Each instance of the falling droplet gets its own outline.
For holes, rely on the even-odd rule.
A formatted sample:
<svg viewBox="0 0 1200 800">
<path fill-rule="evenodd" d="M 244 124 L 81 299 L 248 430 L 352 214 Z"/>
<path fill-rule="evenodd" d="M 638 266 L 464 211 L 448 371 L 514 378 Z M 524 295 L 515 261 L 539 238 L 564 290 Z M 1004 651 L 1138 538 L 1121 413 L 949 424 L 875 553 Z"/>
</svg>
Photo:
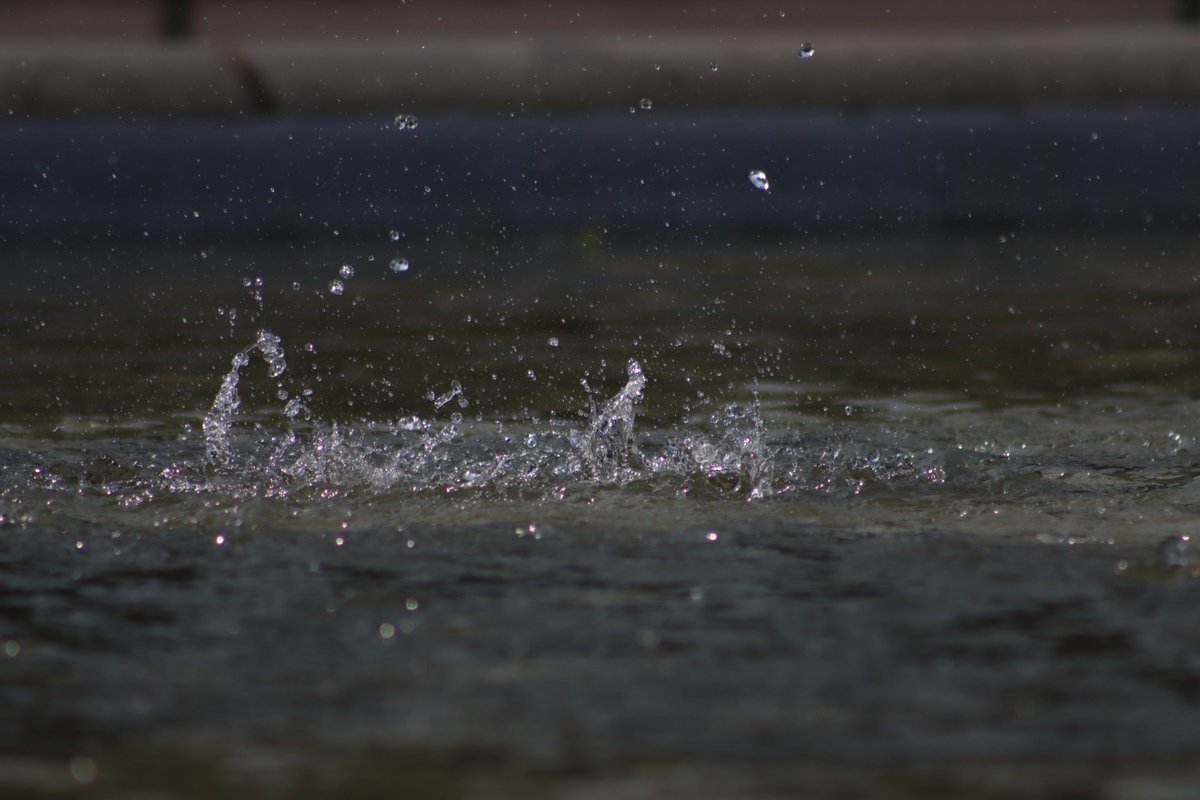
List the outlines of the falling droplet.
<svg viewBox="0 0 1200 800">
<path fill-rule="evenodd" d="M 344 279 L 349 279 L 353 277 L 355 273 L 354 267 L 349 264 L 344 264 L 340 267 L 339 272 L 340 276 Z"/>
<path fill-rule="evenodd" d="M 652 110 L 653 104 L 651 100 L 647 98 L 642 98 L 639 105 L 642 110 Z"/>
<path fill-rule="evenodd" d="M 769 182 L 767 176 L 763 170 L 751 170 L 748 177 L 753 186 L 758 189 L 765 191 L 769 190 Z"/>
<path fill-rule="evenodd" d="M 394 229 L 389 232 L 389 237 L 393 242 L 398 241 L 401 237 L 400 231 Z"/>
<path fill-rule="evenodd" d="M 553 347 L 558 347 L 560 343 L 559 339 L 556 337 L 550 337 L 547 341 L 548 346 Z"/>
<path fill-rule="evenodd" d="M 333 280 L 329 286 L 329 293 L 336 295 L 341 295 L 344 293 L 345 287 L 343 282 L 339 280 Z"/>
<path fill-rule="evenodd" d="M 803 42 L 798 49 L 798 55 L 803 59 L 812 58 L 815 54 L 815 47 L 810 42 Z"/>
<path fill-rule="evenodd" d="M 418 126 L 418 119 L 413 114 L 400 114 L 395 117 L 394 122 L 395 127 L 400 130 L 415 130 Z"/>
<path fill-rule="evenodd" d="M 398 273 L 408 271 L 410 265 L 406 258 L 393 258 L 390 263 L 390 267 L 393 272 Z"/>
<path fill-rule="evenodd" d="M 713 72 L 717 72 L 719 68 L 717 64 L 715 62 L 711 62 L 709 65 L 709 70 Z"/>
</svg>

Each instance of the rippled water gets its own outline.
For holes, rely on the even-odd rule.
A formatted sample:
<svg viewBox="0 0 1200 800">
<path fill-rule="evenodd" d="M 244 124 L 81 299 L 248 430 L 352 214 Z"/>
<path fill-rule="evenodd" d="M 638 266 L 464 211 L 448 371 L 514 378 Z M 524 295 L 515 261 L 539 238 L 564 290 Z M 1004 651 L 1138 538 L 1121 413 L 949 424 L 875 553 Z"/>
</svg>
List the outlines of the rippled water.
<svg viewBox="0 0 1200 800">
<path fill-rule="evenodd" d="M 23 253 L 0 306 L 5 388 L 0 404 L 0 718 L 0 790 L 39 797 L 73 786 L 185 796 L 297 796 L 406 787 L 433 796 L 747 795 L 1136 797 L 1190 787 L 1200 728 L 1199 558 L 1190 539 L 1199 508 L 1196 240 L 1013 238 L 732 243 L 724 247 L 620 248 L 589 232 L 558 242 L 400 245 L 384 231 L 378 244 L 223 252 Z"/>
</svg>

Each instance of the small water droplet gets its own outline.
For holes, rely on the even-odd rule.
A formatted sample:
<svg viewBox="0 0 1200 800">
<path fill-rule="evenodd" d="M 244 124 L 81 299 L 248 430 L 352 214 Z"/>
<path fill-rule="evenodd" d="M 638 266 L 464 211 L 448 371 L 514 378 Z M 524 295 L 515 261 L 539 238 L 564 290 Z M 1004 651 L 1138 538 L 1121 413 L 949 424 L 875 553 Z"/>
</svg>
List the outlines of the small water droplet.
<svg viewBox="0 0 1200 800">
<path fill-rule="evenodd" d="M 389 232 L 389 237 L 392 242 L 399 241 L 401 237 L 400 231 L 394 229 Z"/>
<path fill-rule="evenodd" d="M 798 55 L 803 59 L 812 58 L 815 54 L 815 47 L 810 42 L 803 42 L 798 49 Z"/>
<path fill-rule="evenodd" d="M 527 376 L 530 380 L 535 381 L 537 380 L 537 376 L 534 370 L 530 369 L 527 372 Z"/>
<path fill-rule="evenodd" d="M 395 625 L 386 622 L 379 625 L 378 630 L 378 634 L 380 638 L 386 640 L 391 639 L 395 636 L 396 630 Z"/>
<path fill-rule="evenodd" d="M 410 265 L 406 258 L 393 258 L 390 263 L 390 267 L 393 272 L 398 273 L 408 271 Z"/>
<path fill-rule="evenodd" d="M 332 280 L 329 286 L 329 293 L 336 295 L 341 295 L 344 293 L 345 287 L 343 282 L 339 280 Z"/>
<path fill-rule="evenodd" d="M 713 72 L 717 72 L 719 68 L 717 64 L 715 62 L 711 62 L 709 65 L 709 70 Z"/>
<path fill-rule="evenodd" d="M 661 71 L 662 67 L 661 68 L 661 64 L 655 64 L 654 66 L 654 70 L 657 71 Z"/>
<path fill-rule="evenodd" d="M 419 123 L 417 117 L 411 114 L 399 114 L 394 119 L 394 124 L 397 129 L 402 130 L 415 130 Z"/>
<path fill-rule="evenodd" d="M 339 272 L 340 276 L 345 279 L 349 279 L 353 277 L 355 273 L 354 267 L 349 264 L 344 264 L 340 267 Z"/>
<path fill-rule="evenodd" d="M 639 107 L 643 110 L 648 110 L 652 109 L 653 105 L 652 101 L 647 98 L 643 98 L 640 100 Z"/>
<path fill-rule="evenodd" d="M 748 177 L 753 186 L 758 189 L 765 191 L 769 190 L 769 182 L 767 176 L 763 170 L 751 170 Z"/>
</svg>

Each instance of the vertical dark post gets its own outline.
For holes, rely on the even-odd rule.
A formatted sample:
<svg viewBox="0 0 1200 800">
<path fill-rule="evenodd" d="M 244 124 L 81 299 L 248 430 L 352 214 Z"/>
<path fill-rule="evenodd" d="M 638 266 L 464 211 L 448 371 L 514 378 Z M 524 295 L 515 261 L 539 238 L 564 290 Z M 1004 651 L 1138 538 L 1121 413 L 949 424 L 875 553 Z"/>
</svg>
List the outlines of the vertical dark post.
<svg viewBox="0 0 1200 800">
<path fill-rule="evenodd" d="M 1192 25 L 1200 24 L 1200 0 L 1178 0 L 1179 20 L 1185 24 Z"/>
<path fill-rule="evenodd" d="M 193 0 L 161 0 L 163 26 L 162 30 L 165 38 L 175 40 L 186 38 L 191 35 L 190 17 Z"/>
</svg>

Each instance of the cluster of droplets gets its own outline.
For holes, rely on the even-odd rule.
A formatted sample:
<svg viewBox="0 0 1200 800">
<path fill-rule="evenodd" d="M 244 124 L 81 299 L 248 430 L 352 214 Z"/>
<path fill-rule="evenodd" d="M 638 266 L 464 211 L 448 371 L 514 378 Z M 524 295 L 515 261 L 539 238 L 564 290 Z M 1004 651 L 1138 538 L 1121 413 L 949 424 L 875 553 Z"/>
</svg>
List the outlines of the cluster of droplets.
<svg viewBox="0 0 1200 800">
<path fill-rule="evenodd" d="M 402 113 L 395 116 L 393 124 L 398 130 L 405 131 L 411 131 L 417 129 L 419 123 L 418 119 L 415 115 L 408 113 Z"/>
<path fill-rule="evenodd" d="M 347 263 L 339 267 L 338 276 L 330 282 L 328 289 L 330 293 L 336 296 L 341 296 L 346 292 L 347 282 L 355 276 L 356 272 L 355 268 Z M 395 257 L 389 261 L 390 271 L 395 274 L 406 272 L 411 268 L 407 258 Z"/>
</svg>

